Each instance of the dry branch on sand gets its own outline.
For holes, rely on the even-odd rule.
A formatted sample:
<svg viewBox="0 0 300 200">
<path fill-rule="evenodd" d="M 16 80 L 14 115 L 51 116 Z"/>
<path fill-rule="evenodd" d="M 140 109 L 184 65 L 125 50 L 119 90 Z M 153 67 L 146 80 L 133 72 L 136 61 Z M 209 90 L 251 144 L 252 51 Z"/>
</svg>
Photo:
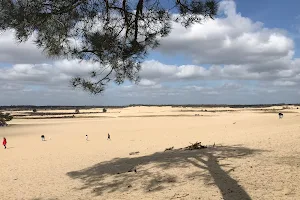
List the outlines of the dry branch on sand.
<svg viewBox="0 0 300 200">
<path fill-rule="evenodd" d="M 204 146 L 200 143 L 202 142 L 198 142 L 194 143 L 190 143 L 192 144 L 184 148 L 185 150 L 189 150 L 200 149 L 207 148 L 207 146 Z"/>
<path fill-rule="evenodd" d="M 134 152 L 130 152 L 129 155 L 135 155 L 141 153 L 138 151 Z"/>
<path fill-rule="evenodd" d="M 193 143 L 189 143 L 192 144 L 184 148 L 180 148 L 179 150 L 183 149 L 186 150 L 202 149 L 210 147 L 215 147 L 215 143 L 212 145 L 208 145 L 210 146 L 205 145 L 205 146 L 200 143 L 202 142 L 197 142 Z M 169 151 L 174 150 L 174 145 L 173 147 L 167 148 L 166 147 L 165 151 Z"/>
<path fill-rule="evenodd" d="M 133 172 L 137 173 L 137 169 L 135 165 L 134 167 L 132 167 L 127 171 L 119 172 L 116 174 L 120 174 L 128 172 Z"/>
<path fill-rule="evenodd" d="M 181 195 L 176 193 L 175 193 L 173 197 L 170 199 L 179 199 L 177 198 L 181 199 L 188 196 L 190 195 L 187 193 Z"/>
<path fill-rule="evenodd" d="M 173 147 L 166 148 L 165 151 L 169 151 L 174 149 L 174 145 Z"/>
</svg>

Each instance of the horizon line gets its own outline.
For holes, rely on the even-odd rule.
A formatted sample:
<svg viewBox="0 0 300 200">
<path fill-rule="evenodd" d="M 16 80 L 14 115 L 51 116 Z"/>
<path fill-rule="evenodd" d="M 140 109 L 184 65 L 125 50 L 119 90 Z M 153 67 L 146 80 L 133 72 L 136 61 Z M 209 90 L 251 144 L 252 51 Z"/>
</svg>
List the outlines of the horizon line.
<svg viewBox="0 0 300 200">
<path fill-rule="evenodd" d="M 261 103 L 263 104 L 137 104 L 117 105 L 0 105 L 0 108 L 15 107 L 126 107 L 145 106 L 189 106 L 233 106 L 276 106 L 289 105 L 293 105 L 300 106 L 300 103 L 277 103 L 265 104 Z"/>
</svg>

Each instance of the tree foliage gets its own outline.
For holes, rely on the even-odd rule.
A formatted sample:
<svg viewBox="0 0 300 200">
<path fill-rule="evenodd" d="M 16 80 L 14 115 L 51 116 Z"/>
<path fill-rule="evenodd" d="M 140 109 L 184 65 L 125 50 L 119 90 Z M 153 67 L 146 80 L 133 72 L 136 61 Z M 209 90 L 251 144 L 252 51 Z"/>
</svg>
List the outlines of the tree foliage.
<svg viewBox="0 0 300 200">
<path fill-rule="evenodd" d="M 8 113 L 1 113 L 0 111 L 0 126 L 8 125 L 6 123 L 6 121 L 11 121 L 13 118 L 13 116 Z"/>
<path fill-rule="evenodd" d="M 98 62 L 100 65 L 99 69 L 91 72 L 89 76 L 79 77 L 74 77 L 71 84 L 75 87 L 80 87 L 95 94 L 103 92 L 107 83 L 113 80 L 116 84 L 121 84 L 127 79 L 136 83 L 139 79 L 138 73 L 141 67 L 141 63 L 146 57 L 148 52 L 159 45 L 159 39 L 168 35 L 172 29 L 171 25 L 173 21 L 180 23 L 184 26 L 187 27 L 194 23 L 200 23 L 207 18 L 213 18 L 217 12 L 218 6 L 216 0 L 103 0 L 0 0 L 0 30 L 14 29 L 19 42 L 26 41 L 31 35 L 35 35 L 35 43 L 41 48 L 51 57 L 73 58 Z"/>
</svg>

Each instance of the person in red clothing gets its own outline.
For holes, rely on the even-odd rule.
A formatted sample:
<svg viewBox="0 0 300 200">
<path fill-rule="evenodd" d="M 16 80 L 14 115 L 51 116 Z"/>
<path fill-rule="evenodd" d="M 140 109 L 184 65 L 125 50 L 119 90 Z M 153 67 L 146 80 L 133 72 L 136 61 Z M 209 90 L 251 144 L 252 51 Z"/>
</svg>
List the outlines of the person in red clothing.
<svg viewBox="0 0 300 200">
<path fill-rule="evenodd" d="M 6 147 L 7 141 L 5 137 L 3 139 L 3 145 L 6 150 Z"/>
</svg>

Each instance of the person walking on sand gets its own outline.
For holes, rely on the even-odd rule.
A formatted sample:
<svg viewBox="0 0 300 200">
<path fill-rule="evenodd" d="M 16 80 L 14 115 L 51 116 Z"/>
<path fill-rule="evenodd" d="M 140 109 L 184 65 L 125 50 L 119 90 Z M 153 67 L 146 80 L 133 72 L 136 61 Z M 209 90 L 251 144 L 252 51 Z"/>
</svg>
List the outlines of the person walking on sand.
<svg viewBox="0 0 300 200">
<path fill-rule="evenodd" d="M 88 141 L 88 135 L 86 135 L 86 141 Z"/>
<path fill-rule="evenodd" d="M 108 132 L 108 136 L 107 140 L 111 140 L 110 135 Z"/>
<path fill-rule="evenodd" d="M 3 139 L 3 145 L 6 150 L 6 147 L 7 141 L 5 137 Z"/>
</svg>

